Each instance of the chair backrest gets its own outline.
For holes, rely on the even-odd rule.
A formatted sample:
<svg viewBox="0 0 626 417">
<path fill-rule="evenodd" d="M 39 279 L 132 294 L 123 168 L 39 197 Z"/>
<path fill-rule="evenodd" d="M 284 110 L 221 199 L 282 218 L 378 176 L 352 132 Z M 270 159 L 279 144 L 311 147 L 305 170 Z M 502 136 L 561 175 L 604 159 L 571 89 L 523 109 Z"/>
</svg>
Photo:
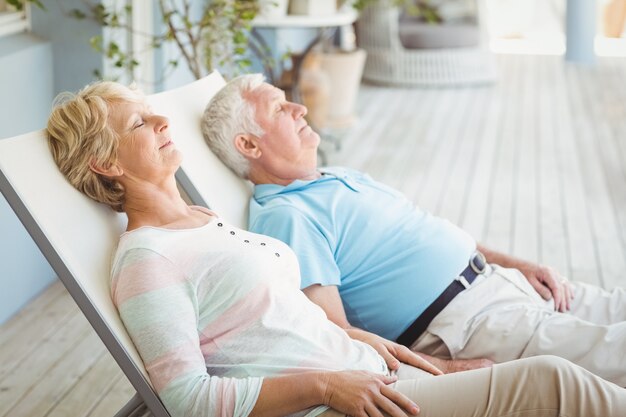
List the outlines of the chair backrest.
<svg viewBox="0 0 626 417">
<path fill-rule="evenodd" d="M 238 177 L 215 156 L 204 141 L 201 131 L 201 119 L 203 111 L 211 98 L 225 83 L 220 74 L 215 71 L 206 77 L 179 88 L 153 95 L 147 98 L 155 113 L 167 116 L 170 120 L 170 128 L 174 142 L 183 155 L 183 161 L 176 175 L 178 182 L 194 203 L 209 207 L 237 227 L 246 228 L 248 220 L 248 203 L 251 193 L 251 186 L 248 182 Z"/>
<path fill-rule="evenodd" d="M 165 417 L 169 415 L 152 388 L 140 357 L 125 329 L 111 300 L 109 287 L 110 261 L 117 242 L 126 225 L 125 216 L 89 199 L 73 188 L 65 179 L 56 166 L 48 148 L 44 130 L 0 141 L 0 190 L 71 295 L 154 416 Z"/>
<path fill-rule="evenodd" d="M 169 415 L 152 388 L 142 361 L 125 329 L 111 300 L 109 286 L 110 262 L 120 235 L 126 227 L 126 217 L 86 197 L 71 186 L 59 171 L 48 148 L 44 130 L 0 141 L 0 190 L 80 308 L 154 416 L 165 417 Z M 200 128 L 200 119 L 207 102 L 224 84 L 222 77 L 215 72 L 202 79 L 175 90 L 149 96 L 148 100 L 155 111 L 170 117 L 173 140 L 183 153 L 185 161 L 177 174 L 178 180 L 195 203 L 208 205 L 233 223 L 244 227 L 247 222 L 247 205 L 250 188 L 245 182 L 237 177 L 215 157 L 204 143 Z M 212 195 L 221 196 L 214 202 L 207 199 Z M 199 192 L 191 184 L 190 179 L 196 185 Z"/>
</svg>

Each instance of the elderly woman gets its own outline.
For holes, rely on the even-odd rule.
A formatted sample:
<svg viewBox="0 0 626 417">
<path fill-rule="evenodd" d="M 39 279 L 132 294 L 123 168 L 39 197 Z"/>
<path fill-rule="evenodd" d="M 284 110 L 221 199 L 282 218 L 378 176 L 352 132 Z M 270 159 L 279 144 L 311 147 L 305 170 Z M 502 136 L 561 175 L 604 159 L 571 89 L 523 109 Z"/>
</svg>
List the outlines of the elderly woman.
<svg viewBox="0 0 626 417">
<path fill-rule="evenodd" d="M 74 187 L 92 198 L 128 215 L 128 229 L 121 237 L 112 265 L 111 294 L 123 321 L 144 362 L 153 385 L 172 416 L 227 416 L 340 415 L 380 417 L 387 414 L 396 417 L 420 413 L 426 416 L 555 416 L 622 415 L 626 407 L 626 391 L 562 359 L 539 357 L 456 374 L 435 376 L 403 364 L 397 372 L 390 372 L 381 356 L 370 345 L 351 339 L 299 290 L 299 268 L 293 252 L 279 241 L 237 229 L 206 208 L 188 205 L 179 195 L 174 176 L 182 158 L 169 131 L 167 118 L 152 113 L 140 93 L 116 83 L 101 81 L 56 104 L 47 127 L 51 151 L 60 169 Z"/>
</svg>

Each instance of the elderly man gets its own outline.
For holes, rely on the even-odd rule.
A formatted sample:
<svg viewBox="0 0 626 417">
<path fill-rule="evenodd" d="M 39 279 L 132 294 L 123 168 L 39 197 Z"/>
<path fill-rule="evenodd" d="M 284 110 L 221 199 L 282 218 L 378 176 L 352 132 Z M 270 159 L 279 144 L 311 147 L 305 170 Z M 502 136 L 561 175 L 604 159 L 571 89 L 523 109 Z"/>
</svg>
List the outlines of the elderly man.
<svg viewBox="0 0 626 417">
<path fill-rule="evenodd" d="M 261 75 L 248 75 L 233 80 L 216 95 L 206 108 L 203 120 L 203 132 L 210 147 L 233 171 L 256 184 L 250 204 L 249 229 L 284 240 L 297 254 L 302 273 L 302 288 L 308 297 L 323 308 L 330 319 L 358 338 L 371 332 L 409 347 L 413 350 L 455 358 L 487 358 L 499 362 L 541 354 L 562 356 L 621 386 L 626 385 L 626 291 L 619 289 L 610 292 L 584 283 L 570 283 L 552 269 L 487 249 L 455 225 L 415 208 L 402 194 L 359 172 L 344 168 L 317 169 L 318 136 L 305 122 L 306 107 L 286 100 L 284 92 L 264 82 Z M 395 343 L 384 342 L 393 356 Z"/>
</svg>

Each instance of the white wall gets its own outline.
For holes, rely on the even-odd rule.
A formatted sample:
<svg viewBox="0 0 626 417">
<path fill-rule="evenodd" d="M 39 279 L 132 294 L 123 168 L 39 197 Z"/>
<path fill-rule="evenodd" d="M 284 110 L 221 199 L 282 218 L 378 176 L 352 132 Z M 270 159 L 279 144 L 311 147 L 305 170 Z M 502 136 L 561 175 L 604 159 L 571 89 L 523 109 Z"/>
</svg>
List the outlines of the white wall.
<svg viewBox="0 0 626 417">
<path fill-rule="evenodd" d="M 98 33 L 100 29 L 95 25 L 88 22 L 78 22 L 63 16 L 55 0 L 43 1 L 48 11 L 43 11 L 33 8 L 33 34 L 19 34 L 0 39 L 0 140 L 45 127 L 54 96 L 61 91 L 78 89 L 92 80 L 93 69 L 102 67 L 100 55 L 91 50 L 87 42 L 88 38 Z M 56 279 L 54 273 L 4 198 L 0 195 L 0 323 L 2 323 Z M 66 0 L 62 3 L 68 9 L 83 5 L 80 0 Z"/>
</svg>

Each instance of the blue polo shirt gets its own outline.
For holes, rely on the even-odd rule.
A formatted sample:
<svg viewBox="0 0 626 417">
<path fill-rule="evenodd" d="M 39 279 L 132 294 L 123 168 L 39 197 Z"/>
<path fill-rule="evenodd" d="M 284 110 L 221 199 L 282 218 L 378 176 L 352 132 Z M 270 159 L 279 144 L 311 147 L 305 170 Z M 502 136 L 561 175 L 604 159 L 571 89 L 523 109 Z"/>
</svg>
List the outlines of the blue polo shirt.
<svg viewBox="0 0 626 417">
<path fill-rule="evenodd" d="M 394 340 L 431 304 L 468 264 L 468 260 L 476 247 L 476 241 L 463 230 L 449 222 L 418 209 L 401 193 L 372 179 L 368 175 L 345 168 L 326 168 L 319 179 L 308 181 L 297 180 L 286 186 L 270 184 L 256 185 L 250 204 L 249 226 L 251 231 L 275 237 L 285 242 L 296 252 L 301 269 L 302 289 L 314 284 L 338 286 L 348 320 L 352 325 Z"/>
</svg>

